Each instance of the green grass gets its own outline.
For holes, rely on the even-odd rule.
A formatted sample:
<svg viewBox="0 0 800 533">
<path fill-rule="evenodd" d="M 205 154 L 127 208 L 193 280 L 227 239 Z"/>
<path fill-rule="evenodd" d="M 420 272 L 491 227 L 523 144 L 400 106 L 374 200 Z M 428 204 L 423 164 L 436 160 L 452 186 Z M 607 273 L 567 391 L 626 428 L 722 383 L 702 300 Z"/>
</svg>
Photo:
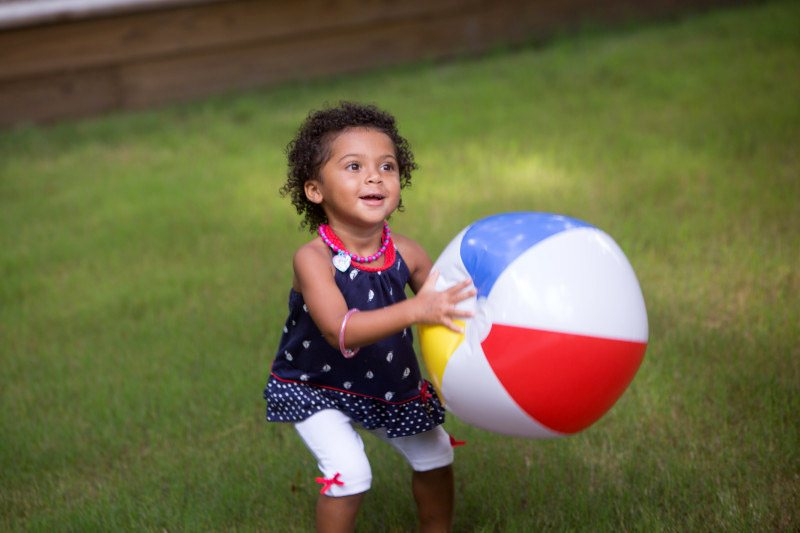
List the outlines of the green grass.
<svg viewBox="0 0 800 533">
<path fill-rule="evenodd" d="M 482 216 L 512 210 L 550 211 L 577 217 L 604 229 L 620 244 L 637 272 L 648 307 L 651 339 L 644 363 L 628 391 L 607 415 L 583 433 L 555 441 L 531 441 L 490 434 L 449 418 L 445 428 L 469 445 L 457 449 L 456 531 L 624 530 L 797 530 L 800 526 L 800 155 L 800 3 L 783 1 L 719 10 L 673 22 L 561 37 L 546 45 L 446 63 L 407 66 L 229 96 L 159 110 L 0 132 L 0 530 L 307 531 L 313 526 L 316 466 L 289 425 L 265 424 L 262 391 L 287 307 L 291 252 L 310 236 L 297 230 L 299 219 L 277 192 L 285 172 L 283 148 L 308 110 L 343 98 L 374 102 L 394 112 L 421 165 L 403 199 L 408 210 L 393 217 L 393 230 L 417 238 L 434 258 L 462 227 Z M 359 531 L 410 531 L 416 523 L 408 471 L 401 459 L 378 443 L 367 441 L 376 479 L 360 516 Z"/>
</svg>

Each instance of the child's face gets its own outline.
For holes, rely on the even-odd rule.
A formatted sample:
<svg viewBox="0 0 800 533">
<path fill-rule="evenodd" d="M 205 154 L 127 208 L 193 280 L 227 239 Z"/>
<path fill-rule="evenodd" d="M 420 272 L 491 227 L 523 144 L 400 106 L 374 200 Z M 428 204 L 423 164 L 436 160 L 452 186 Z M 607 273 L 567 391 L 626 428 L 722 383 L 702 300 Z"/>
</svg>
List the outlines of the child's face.
<svg viewBox="0 0 800 533">
<path fill-rule="evenodd" d="M 398 206 L 400 199 L 400 176 L 394 143 L 388 135 L 375 128 L 346 128 L 330 142 L 330 157 L 321 167 L 317 178 L 308 181 L 305 186 L 305 192 L 310 201 L 321 205 L 331 225 L 344 224 L 360 226 L 381 225 Z"/>
</svg>

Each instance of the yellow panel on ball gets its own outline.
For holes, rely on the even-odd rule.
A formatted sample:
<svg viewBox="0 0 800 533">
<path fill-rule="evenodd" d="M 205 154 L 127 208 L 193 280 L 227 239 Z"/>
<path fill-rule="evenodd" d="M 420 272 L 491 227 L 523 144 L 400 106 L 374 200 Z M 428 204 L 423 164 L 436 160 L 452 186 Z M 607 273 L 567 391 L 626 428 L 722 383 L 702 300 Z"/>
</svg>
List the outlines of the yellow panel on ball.
<svg viewBox="0 0 800 533">
<path fill-rule="evenodd" d="M 456 349 L 465 338 L 464 334 L 455 332 L 444 326 L 438 325 L 424 325 L 420 324 L 417 329 L 423 358 L 430 375 L 430 379 L 434 386 L 440 399 L 444 405 L 442 390 L 442 378 L 449 359 Z M 456 320 L 454 321 L 463 328 L 466 323 Z"/>
</svg>

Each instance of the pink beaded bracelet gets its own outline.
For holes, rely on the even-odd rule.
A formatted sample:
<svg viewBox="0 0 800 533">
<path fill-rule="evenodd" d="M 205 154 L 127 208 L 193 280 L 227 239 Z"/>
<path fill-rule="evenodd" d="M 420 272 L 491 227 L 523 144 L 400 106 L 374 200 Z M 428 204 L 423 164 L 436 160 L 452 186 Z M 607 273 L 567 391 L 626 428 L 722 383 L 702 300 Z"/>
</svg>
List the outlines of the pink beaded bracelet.
<svg viewBox="0 0 800 533">
<path fill-rule="evenodd" d="M 346 348 L 344 344 L 344 338 L 345 328 L 349 318 L 353 314 L 359 312 L 359 309 L 355 308 L 351 308 L 346 314 L 343 319 L 340 330 L 339 339 L 339 344 L 340 350 L 342 354 L 345 358 L 350 358 L 354 356 L 358 352 L 358 348 L 351 350 Z"/>
</svg>

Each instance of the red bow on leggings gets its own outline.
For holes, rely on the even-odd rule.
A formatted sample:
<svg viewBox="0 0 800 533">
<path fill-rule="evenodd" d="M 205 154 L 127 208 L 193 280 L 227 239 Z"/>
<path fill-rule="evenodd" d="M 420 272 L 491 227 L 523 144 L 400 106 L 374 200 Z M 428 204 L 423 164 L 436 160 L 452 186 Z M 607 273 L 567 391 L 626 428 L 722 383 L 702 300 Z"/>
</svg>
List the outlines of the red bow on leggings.
<svg viewBox="0 0 800 533">
<path fill-rule="evenodd" d="M 330 479 L 320 477 L 316 478 L 316 482 L 324 485 L 320 491 L 320 494 L 324 494 L 334 484 L 342 486 L 344 485 L 344 482 L 338 480 L 340 473 L 336 473 L 334 477 Z"/>
</svg>

